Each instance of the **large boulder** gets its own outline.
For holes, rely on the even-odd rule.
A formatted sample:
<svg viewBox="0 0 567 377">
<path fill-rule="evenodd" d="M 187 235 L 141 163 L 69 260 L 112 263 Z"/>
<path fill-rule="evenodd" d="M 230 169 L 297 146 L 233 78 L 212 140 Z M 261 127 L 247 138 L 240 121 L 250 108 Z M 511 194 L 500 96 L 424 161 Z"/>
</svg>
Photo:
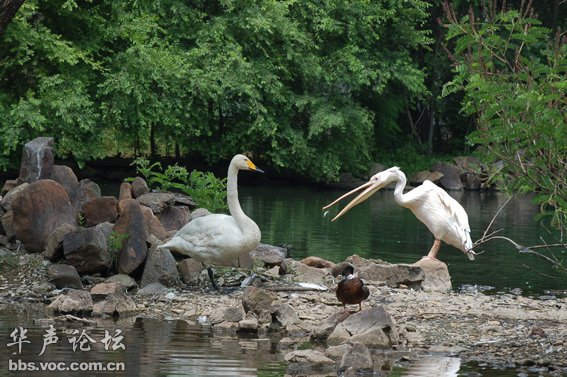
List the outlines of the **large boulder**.
<svg viewBox="0 0 567 377">
<path fill-rule="evenodd" d="M 164 192 L 151 192 L 139 196 L 136 200 L 142 205 L 151 208 L 153 212 L 159 219 L 166 231 L 178 230 L 190 220 L 190 211 L 196 207 L 196 203 L 192 199 L 185 195 L 176 193 Z"/>
<path fill-rule="evenodd" d="M 31 184 L 14 198 L 11 204 L 13 215 L 12 227 L 15 235 L 24 245 L 27 251 L 34 252 L 40 252 L 44 250 L 47 237 L 60 225 L 65 223 L 77 225 L 77 213 L 71 204 L 68 196 L 63 187 L 58 183 L 52 180 L 44 179 Z"/>
<path fill-rule="evenodd" d="M 67 166 L 59 165 L 54 165 L 53 168 L 52 179 L 62 185 L 70 200 L 74 207 L 74 208 L 78 208 L 78 201 L 80 194 L 79 182 L 75 174 L 71 168 Z"/>
<path fill-rule="evenodd" d="M 98 226 L 87 228 L 81 228 L 76 231 L 66 234 L 63 240 L 63 249 L 65 258 L 67 263 L 75 267 L 80 274 L 88 274 L 106 272 L 110 269 L 112 263 L 112 259 L 108 249 L 109 227 L 104 224 L 99 224 Z"/>
<path fill-rule="evenodd" d="M 63 249 L 63 242 L 65 235 L 72 232 L 77 230 L 77 226 L 70 224 L 63 224 L 58 227 L 47 237 L 46 242 L 45 248 L 44 257 L 51 261 L 55 261 L 59 259 L 63 258 L 64 254 Z"/>
<path fill-rule="evenodd" d="M 117 269 L 119 273 L 130 274 L 140 267 L 146 259 L 148 253 L 148 249 L 146 241 L 147 237 L 147 231 L 145 225 L 143 213 L 139 203 L 134 199 L 124 199 L 120 201 L 120 215 L 114 226 L 114 231 L 127 236 L 123 239 L 121 248 L 119 253 Z"/>
<path fill-rule="evenodd" d="M 51 304 L 46 307 L 47 311 L 57 313 L 73 313 L 84 314 L 92 312 L 93 308 L 93 301 L 90 293 L 86 291 L 80 290 L 70 289 L 67 294 L 61 294 L 55 298 Z"/>
<path fill-rule="evenodd" d="M 399 343 L 399 339 L 398 330 L 392 319 L 383 306 L 372 307 L 353 314 L 337 325 L 326 341 L 328 345 L 337 345 L 347 341 L 352 344 L 356 343 L 360 343 L 372 348 L 389 348 Z"/>
<path fill-rule="evenodd" d="M 452 290 L 451 278 L 447 266 L 444 262 L 437 260 L 423 259 L 413 264 L 413 265 L 419 267 L 423 272 L 423 280 L 421 283 L 421 289 L 430 292 L 440 292 L 447 293 Z"/>
<path fill-rule="evenodd" d="M 259 288 L 249 286 L 243 291 L 241 299 L 244 309 L 246 313 L 251 312 L 256 314 L 259 316 L 266 312 L 270 312 L 271 307 L 274 302 L 278 299 L 278 295 L 276 293 Z"/>
<path fill-rule="evenodd" d="M 23 149 L 18 180 L 21 183 L 25 182 L 30 183 L 43 179 L 51 179 L 52 177 L 54 162 L 54 139 L 51 137 L 39 137 L 25 144 Z"/>
<path fill-rule="evenodd" d="M 65 288 L 82 289 L 83 285 L 80 277 L 77 271 L 73 266 L 65 264 L 52 264 L 47 267 L 47 272 L 50 282 L 52 283 L 59 289 Z"/>
<path fill-rule="evenodd" d="M 155 242 L 153 246 L 150 250 L 145 264 L 141 282 L 141 287 L 144 287 L 151 283 L 159 282 L 166 286 L 178 286 L 181 282 L 175 259 L 169 250 L 165 249 L 158 249 Z"/>
<path fill-rule="evenodd" d="M 448 190 L 462 190 L 463 186 L 458 169 L 454 166 L 450 164 L 442 162 L 436 162 L 431 168 L 431 172 L 439 172 L 444 175 L 439 179 L 439 184 L 444 188 Z"/>
<path fill-rule="evenodd" d="M 118 200 L 112 196 L 104 196 L 102 197 L 93 199 L 82 205 L 82 210 L 86 226 L 89 227 L 106 222 L 115 222 L 118 217 Z"/>
<path fill-rule="evenodd" d="M 143 178 L 139 177 L 135 177 L 133 181 L 131 183 L 132 193 L 134 198 L 137 198 L 145 194 L 149 193 L 149 189 L 147 184 L 146 182 Z"/>
</svg>

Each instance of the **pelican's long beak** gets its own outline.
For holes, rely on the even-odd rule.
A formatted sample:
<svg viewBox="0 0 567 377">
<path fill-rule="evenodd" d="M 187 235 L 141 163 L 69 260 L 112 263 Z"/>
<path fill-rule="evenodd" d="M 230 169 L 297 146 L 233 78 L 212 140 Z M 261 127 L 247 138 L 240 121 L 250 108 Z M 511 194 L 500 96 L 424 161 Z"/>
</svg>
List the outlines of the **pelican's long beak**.
<svg viewBox="0 0 567 377">
<path fill-rule="evenodd" d="M 362 185 L 343 195 L 331 203 L 322 208 L 324 210 L 334 205 L 343 199 L 359 191 L 364 190 L 337 214 L 332 220 L 332 222 L 336 220 L 352 208 L 357 205 L 365 201 L 376 192 L 385 186 L 385 184 L 379 181 L 370 181 Z"/>
</svg>

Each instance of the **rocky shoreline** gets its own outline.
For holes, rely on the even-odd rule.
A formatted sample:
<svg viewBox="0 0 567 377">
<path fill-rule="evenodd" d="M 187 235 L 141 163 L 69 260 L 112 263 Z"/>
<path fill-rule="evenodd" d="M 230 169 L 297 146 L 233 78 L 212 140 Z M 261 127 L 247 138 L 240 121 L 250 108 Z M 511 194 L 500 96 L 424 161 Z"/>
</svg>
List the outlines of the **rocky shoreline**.
<svg viewBox="0 0 567 377">
<path fill-rule="evenodd" d="M 553 376 L 567 376 L 567 298 L 547 297 L 536 299 L 512 294 L 486 295 L 476 292 L 441 292 L 411 289 L 405 286 L 394 288 L 384 281 L 366 280 L 372 294 L 363 304 L 363 310 L 356 313 L 343 309 L 336 299 L 333 289 L 332 266 L 316 267 L 305 265 L 307 270 L 315 268 L 321 271 L 317 284 L 329 286 L 327 291 L 308 290 L 276 277 L 270 278 L 270 270 L 263 270 L 254 285 L 247 288 L 233 287 L 220 294 L 207 288 L 184 285 L 170 289 L 156 282 L 142 290 L 124 281 L 117 284 L 101 277 L 83 277 L 84 289 L 61 292 L 50 283 L 45 260 L 39 255 L 2 249 L 0 256 L 5 264 L 6 258 L 13 258 L 10 271 L 3 271 L 0 280 L 0 297 L 4 304 L 33 302 L 45 304 L 45 316 L 53 319 L 70 312 L 92 321 L 112 316 L 122 319 L 134 317 L 179 320 L 211 326 L 214 336 L 238 336 L 239 332 L 257 333 L 260 338 L 270 334 L 279 338 L 279 348 L 290 375 L 371 374 L 375 371 L 387 371 L 397 365 L 411 366 L 422 355 L 459 357 L 463 363 L 475 361 L 489 368 L 515 368 L 519 375 L 539 374 Z M 113 308 L 114 312 L 92 317 L 97 301 L 114 295 L 120 299 Z M 359 328 L 349 329 L 352 333 L 342 333 L 337 329 L 349 320 L 357 326 L 368 327 L 358 334 Z M 349 263 L 370 263 L 366 260 L 350 258 Z M 308 342 L 313 346 L 303 351 L 300 346 Z M 62 306 L 62 298 L 76 297 Z M 225 278 L 235 274 L 236 270 L 226 272 Z M 84 304 L 85 297 L 92 298 L 93 302 Z"/>
</svg>

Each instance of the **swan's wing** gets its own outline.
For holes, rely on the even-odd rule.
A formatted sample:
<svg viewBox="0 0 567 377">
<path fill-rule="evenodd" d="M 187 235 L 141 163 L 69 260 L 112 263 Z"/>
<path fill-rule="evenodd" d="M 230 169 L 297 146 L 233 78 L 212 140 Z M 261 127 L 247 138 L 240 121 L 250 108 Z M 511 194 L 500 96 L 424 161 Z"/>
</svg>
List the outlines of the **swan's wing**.
<svg viewBox="0 0 567 377">
<path fill-rule="evenodd" d="M 175 235 L 182 238 L 191 243 L 197 246 L 204 247 L 214 247 L 221 246 L 225 244 L 238 241 L 243 235 L 241 230 L 236 223 L 232 216 L 220 214 L 214 214 L 206 216 L 200 217 L 193 220 L 180 229 Z"/>
</svg>

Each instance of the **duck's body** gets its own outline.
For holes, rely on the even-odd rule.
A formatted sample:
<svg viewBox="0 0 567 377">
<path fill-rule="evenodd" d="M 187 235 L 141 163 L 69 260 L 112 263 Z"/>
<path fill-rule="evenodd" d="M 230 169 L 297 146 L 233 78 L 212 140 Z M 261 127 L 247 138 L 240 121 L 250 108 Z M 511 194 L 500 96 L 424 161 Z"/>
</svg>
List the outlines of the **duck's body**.
<svg viewBox="0 0 567 377">
<path fill-rule="evenodd" d="M 362 301 L 369 297 L 369 289 L 364 284 L 362 280 L 354 275 L 354 268 L 349 264 L 344 270 L 342 274 L 342 280 L 338 284 L 336 290 L 336 296 L 345 308 L 347 304 L 352 305 L 359 304 L 359 310 L 361 310 Z"/>
<path fill-rule="evenodd" d="M 245 155 L 236 155 L 232 159 L 228 169 L 227 182 L 227 201 L 230 215 L 220 214 L 213 214 L 197 218 L 189 222 L 176 233 L 171 240 L 158 247 L 177 251 L 202 263 L 207 267 L 213 286 L 218 289 L 212 275 L 211 266 L 226 264 L 250 252 L 260 243 L 261 233 L 256 223 L 245 214 L 239 204 L 237 186 L 238 170 L 249 170 L 261 172 Z"/>
</svg>

